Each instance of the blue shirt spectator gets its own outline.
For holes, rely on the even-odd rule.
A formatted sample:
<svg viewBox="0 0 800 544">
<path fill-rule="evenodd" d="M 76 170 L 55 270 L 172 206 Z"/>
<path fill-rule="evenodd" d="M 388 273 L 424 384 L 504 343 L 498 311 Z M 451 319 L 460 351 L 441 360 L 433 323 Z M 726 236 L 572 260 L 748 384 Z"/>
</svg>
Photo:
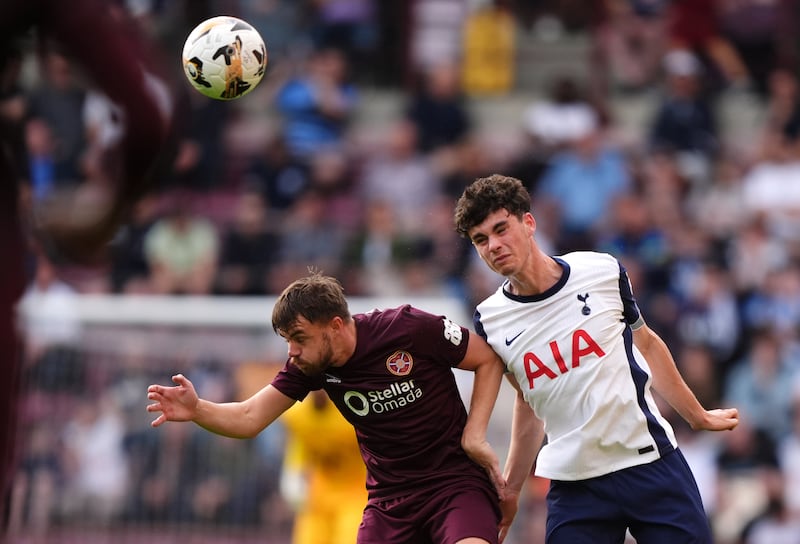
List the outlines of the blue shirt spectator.
<svg viewBox="0 0 800 544">
<path fill-rule="evenodd" d="M 279 91 L 276 99 L 278 108 L 284 117 L 284 137 L 291 154 L 297 158 L 304 159 L 318 149 L 341 144 L 358 98 L 356 87 L 346 81 L 347 65 L 346 59 L 340 51 L 333 49 L 323 49 L 313 53 L 309 60 L 307 72 L 288 81 Z"/>
<path fill-rule="evenodd" d="M 585 126 L 564 151 L 554 155 L 543 176 L 535 196 L 543 198 L 555 205 L 560 221 L 563 240 L 557 243 L 563 250 L 574 249 L 588 249 L 593 246 L 601 224 L 608 216 L 608 211 L 617 196 L 627 191 L 631 183 L 625 160 L 621 152 L 604 144 L 601 133 L 597 127 L 595 114 L 587 108 Z"/>
</svg>

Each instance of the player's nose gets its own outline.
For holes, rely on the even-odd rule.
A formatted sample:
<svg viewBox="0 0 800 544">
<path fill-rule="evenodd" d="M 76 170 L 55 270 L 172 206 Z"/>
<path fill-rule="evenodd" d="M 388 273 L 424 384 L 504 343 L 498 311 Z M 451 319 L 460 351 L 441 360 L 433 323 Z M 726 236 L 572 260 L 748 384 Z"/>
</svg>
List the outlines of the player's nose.
<svg viewBox="0 0 800 544">
<path fill-rule="evenodd" d="M 489 236 L 487 242 L 487 248 L 489 253 L 493 253 L 497 251 L 501 246 L 499 237 L 495 236 Z"/>
</svg>

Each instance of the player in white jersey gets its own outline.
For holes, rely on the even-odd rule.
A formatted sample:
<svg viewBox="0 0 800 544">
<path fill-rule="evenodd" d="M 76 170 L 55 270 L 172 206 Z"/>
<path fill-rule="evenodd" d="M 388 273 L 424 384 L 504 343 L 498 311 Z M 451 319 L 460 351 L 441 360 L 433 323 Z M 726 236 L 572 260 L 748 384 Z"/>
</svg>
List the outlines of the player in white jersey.
<svg viewBox="0 0 800 544">
<path fill-rule="evenodd" d="M 549 479 L 547 543 L 623 543 L 627 529 L 638 541 L 650 544 L 712 543 L 711 532 L 694 478 L 677 445 L 672 428 L 660 413 L 651 392 L 651 386 L 696 430 L 730 430 L 739 423 L 736 408 L 705 410 L 680 376 L 666 343 L 647 326 L 638 309 L 624 267 L 611 255 L 586 251 L 551 257 L 542 251 L 535 240 L 536 223 L 527 189 L 518 179 L 497 175 L 475 180 L 462 194 L 455 209 L 456 230 L 470 239 L 483 261 L 493 270 L 506 277 L 504 284 L 475 309 L 475 327 L 506 363 L 509 379 L 518 392 L 505 475 L 507 482 L 504 516 L 514 518 L 517 503 L 508 496 L 519 493 L 534 464 L 536 474 Z"/>
</svg>

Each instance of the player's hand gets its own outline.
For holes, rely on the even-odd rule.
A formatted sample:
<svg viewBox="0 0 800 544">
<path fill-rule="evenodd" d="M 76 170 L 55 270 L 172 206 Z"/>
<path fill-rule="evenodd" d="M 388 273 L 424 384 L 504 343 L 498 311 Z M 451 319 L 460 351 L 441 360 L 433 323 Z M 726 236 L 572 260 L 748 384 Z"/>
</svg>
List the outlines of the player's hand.
<svg viewBox="0 0 800 544">
<path fill-rule="evenodd" d="M 724 409 L 707 410 L 705 413 L 705 418 L 698 424 L 692 427 L 696 430 L 721 431 L 734 429 L 739 424 L 739 418 L 738 409 L 734 408 L 728 408 Z"/>
<path fill-rule="evenodd" d="M 498 457 L 489 443 L 486 439 L 476 440 L 465 439 L 461 441 L 464 450 L 471 459 L 484 468 L 496 490 L 500 499 L 504 497 L 506 482 L 501 473 Z"/>
<path fill-rule="evenodd" d="M 148 399 L 155 402 L 147 406 L 147 412 L 162 412 L 159 416 L 151 422 L 151 426 L 157 427 L 167 421 L 191 421 L 194 417 L 198 401 L 198 396 L 192 383 L 182 374 L 176 374 L 171 380 L 177 385 L 173 387 L 167 387 L 159 385 L 149 385 L 148 390 Z"/>
<path fill-rule="evenodd" d="M 499 544 L 502 544 L 507 535 L 518 509 L 519 493 L 506 489 L 500 503 L 502 518 L 499 527 L 498 540 Z"/>
</svg>

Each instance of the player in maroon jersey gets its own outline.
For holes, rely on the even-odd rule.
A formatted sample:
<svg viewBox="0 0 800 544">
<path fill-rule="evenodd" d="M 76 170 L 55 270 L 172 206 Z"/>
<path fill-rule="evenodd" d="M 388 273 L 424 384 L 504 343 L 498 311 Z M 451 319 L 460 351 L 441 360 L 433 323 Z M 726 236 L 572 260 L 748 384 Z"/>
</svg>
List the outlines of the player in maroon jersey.
<svg viewBox="0 0 800 544">
<path fill-rule="evenodd" d="M 83 69 L 93 84 L 110 98 L 123 112 L 125 133 L 118 150 L 114 193 L 108 197 L 108 207 L 89 210 L 55 210 L 82 221 L 78 224 L 58 220 L 39 225 L 47 230 L 47 242 L 64 256 L 81 259 L 91 256 L 110 239 L 137 199 L 147 188 L 151 168 L 162 150 L 169 131 L 171 104 L 166 86 L 159 89 L 154 72 L 148 69 L 152 60 L 135 30 L 115 3 L 102 0 L 7 0 L 0 3 L 0 73 L 6 74 L 12 62 L 18 60 L 20 43 L 27 43 L 34 31 L 41 44 L 57 47 Z M 9 123 L 0 123 L 0 361 L 3 377 L 0 384 L 0 519 L 5 511 L 5 502 L 14 467 L 17 408 L 20 368 L 20 347 L 14 323 L 15 305 L 24 288 L 25 280 L 23 265 L 26 253 L 19 200 L 20 166 L 26 161 L 14 147 L 17 136 Z M 1 78 L 0 85 L 8 84 L 7 78 Z"/>
<path fill-rule="evenodd" d="M 158 426 L 167 421 L 192 421 L 210 431 L 230 437 L 249 438 L 257 434 L 310 392 L 323 388 L 346 419 L 354 426 L 367 471 L 368 498 L 357 542 L 391 544 L 414 542 L 453 544 L 497 543 L 501 519 L 498 498 L 504 487 L 497 458 L 484 437 L 494 403 L 473 403 L 468 417 L 455 382 L 452 367 L 475 371 L 475 399 L 488 390 L 497 395 L 504 369 L 496 355 L 480 337 L 445 318 L 408 306 L 351 316 L 341 286 L 335 279 L 315 273 L 288 286 L 277 300 L 272 317 L 273 329 L 287 341 L 289 358 L 283 370 L 267 386 L 245 401 L 219 404 L 200 399 L 190 381 L 182 375 L 173 376 L 174 387 L 152 385 L 148 388 L 149 412 L 161 412 L 151 425 Z"/>
</svg>

